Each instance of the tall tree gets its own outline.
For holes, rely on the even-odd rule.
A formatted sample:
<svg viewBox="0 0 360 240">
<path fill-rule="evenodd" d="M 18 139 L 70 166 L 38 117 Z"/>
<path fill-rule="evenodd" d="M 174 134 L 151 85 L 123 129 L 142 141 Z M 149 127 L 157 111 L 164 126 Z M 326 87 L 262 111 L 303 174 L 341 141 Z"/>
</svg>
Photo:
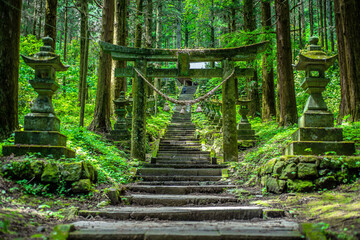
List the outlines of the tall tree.
<svg viewBox="0 0 360 240">
<path fill-rule="evenodd" d="M 89 127 L 90 130 L 94 131 L 103 132 L 107 132 L 111 130 L 110 114 L 110 110 L 111 102 L 110 103 L 111 95 L 110 87 L 111 83 L 111 72 L 112 60 L 110 54 L 106 54 L 101 50 L 100 54 L 98 75 L 97 88 L 95 107 L 93 119 Z M 114 26 L 114 0 L 104 0 L 103 4 L 102 17 L 102 27 L 101 40 L 107 42 L 112 43 L 114 34 L 113 32 Z"/>
<path fill-rule="evenodd" d="M 340 85 L 346 85 L 347 88 L 345 92 L 348 96 L 341 96 L 344 98 L 348 98 L 347 102 L 352 121 L 360 121 L 360 41 L 359 43 L 360 35 L 360 22 L 357 20 L 360 19 L 360 1 L 356 0 L 335 0 L 336 23 L 338 40 L 339 60 L 343 62 L 340 69 L 341 80 L 347 82 Z M 341 108 L 340 113 L 344 111 Z"/>
<path fill-rule="evenodd" d="M 137 0 L 137 8 L 136 15 L 136 19 L 135 42 L 135 47 L 141 47 L 142 37 L 142 24 L 143 6 L 143 0 Z"/>
<path fill-rule="evenodd" d="M 272 44 L 270 43 L 267 50 L 264 55 L 262 60 L 263 68 L 262 76 L 263 74 L 262 94 L 262 120 L 265 121 L 271 120 L 276 114 L 275 103 L 274 74 L 272 54 L 273 49 L 272 48 Z M 268 34 L 265 34 L 265 40 L 272 41 L 271 33 L 269 33 L 272 29 L 271 0 L 261 0 L 261 15 L 262 25 L 263 31 Z"/>
<path fill-rule="evenodd" d="M 176 21 L 176 48 L 179 49 L 181 48 L 181 40 L 182 34 L 181 30 L 182 16 L 182 0 L 176 0 L 179 2 L 177 3 L 178 9 L 178 15 Z"/>
<path fill-rule="evenodd" d="M 80 14 L 81 18 L 80 23 L 80 60 L 79 79 L 79 83 L 78 100 L 81 101 L 81 94 L 83 87 L 84 77 L 86 77 L 87 71 L 87 67 L 85 63 L 88 60 L 84 57 L 86 54 L 86 39 L 88 28 L 88 1 L 86 0 L 81 0 L 80 3 Z"/>
<path fill-rule="evenodd" d="M 333 13 L 333 1 L 328 1 L 328 10 L 329 14 L 328 17 L 329 25 L 330 37 L 331 47 L 331 51 L 335 52 L 335 47 L 334 34 L 334 30 Z"/>
<path fill-rule="evenodd" d="M 255 71 L 254 75 L 255 76 L 251 78 L 247 78 L 247 94 L 248 96 L 252 101 L 249 107 L 250 111 L 249 110 L 249 115 L 252 116 L 260 115 L 261 111 L 260 99 L 259 97 L 258 80 L 257 71 Z M 256 30 L 256 21 L 254 5 L 254 0 L 244 0 L 244 30 L 247 32 L 251 32 L 255 30 Z M 249 63 L 250 66 L 256 69 L 257 68 L 256 63 L 257 62 L 253 61 Z M 248 43 L 250 44 L 254 43 L 253 38 L 249 38 Z"/>
<path fill-rule="evenodd" d="M 9 3 L 2 2 L 0 10 L 0 20 L 3 24 L 0 24 L 0 95 L 0 115 L 2 116 L 0 119 L 0 139 L 7 137 L 18 127 L 18 88 L 19 66 L 19 54 L 20 30 L 22 0 L 14 0 Z"/>
<path fill-rule="evenodd" d="M 314 34 L 314 13 L 313 4 L 313 0 L 309 0 L 309 15 L 310 31 L 310 35 L 313 36 Z"/>
<path fill-rule="evenodd" d="M 328 35 L 327 18 L 327 0 L 323 0 L 323 16 L 324 20 L 323 18 L 324 33 L 325 49 L 327 50 L 329 49 L 328 44 Z"/>
<path fill-rule="evenodd" d="M 291 44 L 290 29 L 289 0 L 275 0 L 275 7 L 277 19 L 276 25 L 277 43 L 277 62 L 279 94 L 279 99 L 278 99 L 280 107 L 279 120 L 279 125 L 284 126 L 296 123 L 298 118 L 297 113 L 295 93 L 294 80 L 293 72 L 291 62 L 292 64 Z"/>
<path fill-rule="evenodd" d="M 116 37 L 115 38 L 116 44 L 122 46 L 126 46 L 127 20 L 126 22 L 127 14 L 127 0 L 116 0 L 116 28 L 115 33 Z M 127 87 L 126 78 L 124 77 L 115 77 L 115 90 L 114 95 L 115 99 L 119 98 L 120 94 L 122 91 L 126 92 Z M 126 61 L 114 61 L 115 63 L 115 68 L 125 68 L 126 66 Z"/>
<path fill-rule="evenodd" d="M 45 20 L 44 35 L 47 36 L 51 37 L 54 40 L 52 44 L 52 48 L 55 49 L 56 41 L 56 25 L 57 9 L 58 1 L 56 0 L 46 0 Z"/>
<path fill-rule="evenodd" d="M 67 47 L 68 29 L 68 0 L 65 0 L 65 5 L 64 22 L 64 40 L 63 55 L 63 59 L 65 63 L 67 60 Z M 66 83 L 66 77 L 64 74 L 62 82 L 63 86 L 63 91 L 64 97 L 66 94 L 66 87 L 65 89 Z"/>
</svg>

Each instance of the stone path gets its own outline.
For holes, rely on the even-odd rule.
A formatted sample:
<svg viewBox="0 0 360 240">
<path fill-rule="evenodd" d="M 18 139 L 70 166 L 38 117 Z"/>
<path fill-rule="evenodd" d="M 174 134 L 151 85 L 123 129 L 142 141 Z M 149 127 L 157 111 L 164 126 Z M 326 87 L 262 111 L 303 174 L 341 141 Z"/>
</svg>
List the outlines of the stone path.
<svg viewBox="0 0 360 240">
<path fill-rule="evenodd" d="M 179 114 L 180 109 L 177 109 L 164 137 L 161 141 L 157 157 L 149 164 L 145 164 L 143 168 L 138 172 L 138 177 L 143 180 L 127 187 L 128 193 L 126 197 L 132 206 L 127 207 L 115 207 L 93 211 L 79 211 L 83 217 L 99 216 L 109 220 L 107 221 L 84 221 L 74 223 L 76 230 L 70 234 L 70 239 L 199 239 L 301 239 L 298 224 L 281 219 L 264 220 L 264 215 L 277 214 L 261 207 L 253 206 L 242 206 L 234 196 L 223 191 L 235 187 L 222 179 L 222 171 L 228 166 L 218 164 L 210 158 L 210 153 L 201 150 L 201 145 L 198 140 L 194 138 L 195 126 L 191 123 L 191 113 Z M 192 99 L 196 87 L 187 87 L 187 93 L 181 95 L 179 99 Z"/>
</svg>

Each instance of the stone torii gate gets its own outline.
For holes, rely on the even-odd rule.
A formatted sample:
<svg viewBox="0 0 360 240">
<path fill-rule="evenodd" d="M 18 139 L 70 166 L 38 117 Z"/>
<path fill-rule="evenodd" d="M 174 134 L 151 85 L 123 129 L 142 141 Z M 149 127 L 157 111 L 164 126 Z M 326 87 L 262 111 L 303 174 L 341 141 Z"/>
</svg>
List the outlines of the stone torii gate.
<svg viewBox="0 0 360 240">
<path fill-rule="evenodd" d="M 267 46 L 267 42 L 233 48 L 219 49 L 156 49 L 134 48 L 115 45 L 105 42 L 100 42 L 100 45 L 104 52 L 110 53 L 114 60 L 131 61 L 135 62 L 134 66 L 147 78 L 202 78 L 221 77 L 225 79 L 232 75 L 222 86 L 222 94 L 223 104 L 222 108 L 223 120 L 223 143 L 224 161 L 237 161 L 238 157 L 236 122 L 236 77 L 252 77 L 255 69 L 234 67 L 234 62 L 239 61 L 250 61 L 255 59 L 257 55 L 265 50 Z M 146 119 L 146 83 L 132 66 L 127 68 L 119 68 L 115 70 L 115 77 L 133 77 L 133 113 L 131 143 L 131 156 L 142 161 L 145 161 Z M 190 69 L 190 62 L 216 62 L 222 62 L 221 68 L 207 69 Z M 149 62 L 177 62 L 177 69 L 157 69 L 147 66 Z"/>
</svg>

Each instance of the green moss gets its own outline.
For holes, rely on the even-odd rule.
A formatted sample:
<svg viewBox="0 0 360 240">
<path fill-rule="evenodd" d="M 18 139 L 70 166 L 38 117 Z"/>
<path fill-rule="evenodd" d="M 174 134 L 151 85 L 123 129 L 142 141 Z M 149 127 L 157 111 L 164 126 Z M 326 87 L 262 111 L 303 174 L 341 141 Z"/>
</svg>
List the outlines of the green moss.
<svg viewBox="0 0 360 240">
<path fill-rule="evenodd" d="M 75 193 L 87 193 L 91 191 L 92 189 L 92 187 L 90 179 L 81 179 L 78 181 L 73 183 L 72 186 L 72 191 Z"/>
<path fill-rule="evenodd" d="M 314 185 L 311 181 L 295 180 L 290 180 L 290 178 L 287 182 L 287 187 L 289 191 L 300 192 L 309 192 L 314 190 Z"/>
<path fill-rule="evenodd" d="M 60 179 L 60 172 L 56 163 L 47 163 L 45 166 L 44 171 L 41 177 L 41 181 L 46 182 L 54 183 L 58 183 Z"/>
</svg>

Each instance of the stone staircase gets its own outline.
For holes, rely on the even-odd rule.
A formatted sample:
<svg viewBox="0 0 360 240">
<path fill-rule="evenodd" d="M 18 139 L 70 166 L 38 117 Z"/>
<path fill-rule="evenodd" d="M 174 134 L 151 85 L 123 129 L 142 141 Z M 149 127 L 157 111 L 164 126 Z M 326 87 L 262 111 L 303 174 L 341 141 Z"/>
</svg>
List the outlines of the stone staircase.
<svg viewBox="0 0 360 240">
<path fill-rule="evenodd" d="M 210 158 L 210 153 L 201 150 L 201 145 L 198 140 L 194 138 L 195 127 L 191 121 L 191 113 L 180 114 L 178 107 L 164 137 L 161 141 L 157 157 L 152 159 L 151 163 L 144 164 L 143 168 L 138 171 L 137 177 L 142 180 L 128 186 L 126 199 L 132 206 L 108 208 L 96 211 L 80 211 L 80 215 L 88 218 L 99 216 L 109 221 L 84 221 L 73 223 L 77 231 L 71 232 L 69 239 L 204 239 L 301 239 L 298 224 L 277 218 L 264 221 L 263 215 L 271 216 L 276 213 L 261 207 L 253 206 L 242 206 L 233 195 L 226 193 L 225 189 L 236 188 L 222 179 L 222 171 L 228 167 L 223 164 L 216 164 L 215 160 Z M 180 99 L 191 99 L 197 88 L 188 86 L 186 94 L 180 95 Z"/>
</svg>

